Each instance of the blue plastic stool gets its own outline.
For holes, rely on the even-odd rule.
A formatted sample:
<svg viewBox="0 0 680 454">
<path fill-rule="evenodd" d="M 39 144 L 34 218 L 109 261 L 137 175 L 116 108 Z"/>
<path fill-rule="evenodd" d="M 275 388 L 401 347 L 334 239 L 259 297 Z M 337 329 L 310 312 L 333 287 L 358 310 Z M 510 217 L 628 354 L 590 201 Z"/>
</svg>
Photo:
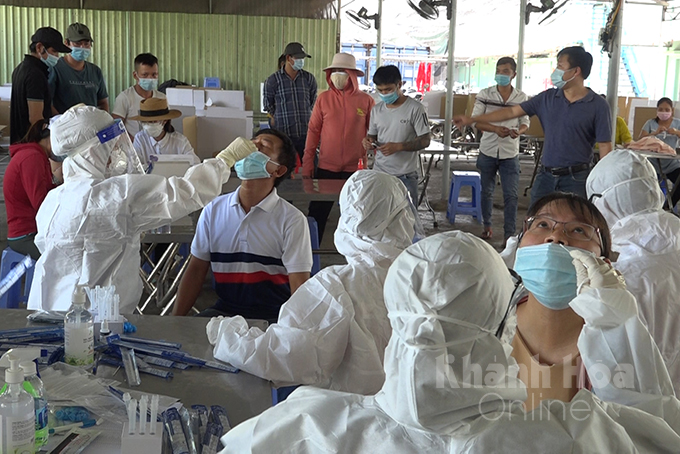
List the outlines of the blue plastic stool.
<svg viewBox="0 0 680 454">
<path fill-rule="evenodd" d="M 205 77 L 204 80 L 204 88 L 221 88 L 220 78 L 218 77 Z"/>
<path fill-rule="evenodd" d="M 301 385 L 296 385 L 294 386 L 290 386 L 278 388 L 271 388 L 272 400 L 272 405 L 274 406 L 279 403 L 283 401 L 296 389 Z"/>
<path fill-rule="evenodd" d="M 23 283 L 21 279 L 12 286 L 9 291 L 0 297 L 0 308 L 18 308 L 21 302 L 27 302 L 30 289 L 34 273 L 34 267 L 30 267 L 25 274 Z M 0 266 L 0 280 L 4 278 L 15 266 L 25 258 L 25 256 L 12 250 L 9 246 L 3 251 Z"/>
<path fill-rule="evenodd" d="M 481 178 L 479 172 L 473 171 L 454 171 L 451 183 L 447 209 L 447 218 L 451 224 L 454 224 L 456 215 L 472 215 L 478 222 L 482 223 L 481 194 Z M 472 191 L 471 202 L 464 202 L 459 200 L 460 191 L 463 186 L 470 186 Z"/>
<path fill-rule="evenodd" d="M 310 231 L 311 244 L 312 248 L 318 250 L 320 246 L 319 247 L 319 242 L 318 225 L 315 219 L 311 217 L 307 217 L 308 222 Z M 313 276 L 320 271 L 320 256 L 317 254 L 313 254 L 313 265 L 311 271 L 311 276 Z"/>
</svg>

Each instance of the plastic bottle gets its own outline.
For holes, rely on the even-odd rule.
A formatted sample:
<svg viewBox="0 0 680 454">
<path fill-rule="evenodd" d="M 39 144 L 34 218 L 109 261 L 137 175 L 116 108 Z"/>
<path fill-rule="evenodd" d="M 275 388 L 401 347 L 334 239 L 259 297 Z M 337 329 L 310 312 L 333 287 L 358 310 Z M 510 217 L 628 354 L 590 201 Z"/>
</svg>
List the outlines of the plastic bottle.
<svg viewBox="0 0 680 454">
<path fill-rule="evenodd" d="M 35 417 L 34 398 L 23 389 L 24 373 L 19 365 L 20 357 L 13 354 L 13 350 L 9 350 L 0 360 L 0 367 L 9 367 L 5 372 L 5 379 L 8 388 L 0 396 L 0 453 L 35 453 Z"/>
<path fill-rule="evenodd" d="M 87 300 L 85 291 L 83 286 L 77 286 L 73 294 L 71 307 L 65 318 L 64 332 L 65 338 L 65 362 L 72 365 L 79 366 L 91 366 L 94 362 L 94 324 L 92 315 L 85 307 Z"/>
<path fill-rule="evenodd" d="M 37 375 L 37 364 L 31 360 L 26 361 L 23 357 L 20 366 L 24 372 L 25 378 L 23 384 L 24 390 L 28 392 L 34 399 L 35 418 L 35 442 L 36 450 L 41 447 L 47 444 L 49 434 L 48 421 L 48 411 L 43 382 Z"/>
</svg>

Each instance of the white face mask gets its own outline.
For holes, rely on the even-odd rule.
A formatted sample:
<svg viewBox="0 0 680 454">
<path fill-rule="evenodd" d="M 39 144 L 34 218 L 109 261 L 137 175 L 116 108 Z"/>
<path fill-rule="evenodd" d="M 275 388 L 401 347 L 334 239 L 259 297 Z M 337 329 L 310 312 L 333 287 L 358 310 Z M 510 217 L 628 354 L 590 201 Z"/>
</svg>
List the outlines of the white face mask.
<svg viewBox="0 0 680 454">
<path fill-rule="evenodd" d="M 154 138 L 158 137 L 163 133 L 164 123 L 157 123 L 143 122 L 142 125 L 143 130 L 147 132 L 148 135 Z"/>
<path fill-rule="evenodd" d="M 335 87 L 339 90 L 343 90 L 347 84 L 349 76 L 348 72 L 335 72 L 330 75 L 331 81 Z"/>
</svg>

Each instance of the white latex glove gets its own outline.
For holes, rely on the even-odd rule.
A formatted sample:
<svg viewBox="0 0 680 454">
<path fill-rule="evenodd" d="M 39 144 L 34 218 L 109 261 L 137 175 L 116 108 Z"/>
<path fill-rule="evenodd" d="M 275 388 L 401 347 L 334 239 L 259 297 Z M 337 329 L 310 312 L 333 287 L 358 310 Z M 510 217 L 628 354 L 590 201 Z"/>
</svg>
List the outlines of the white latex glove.
<svg viewBox="0 0 680 454">
<path fill-rule="evenodd" d="M 577 278 L 577 295 L 592 289 L 626 289 L 625 281 L 620 272 L 602 258 L 595 257 L 583 251 L 577 250 L 571 250 L 570 255 L 574 258 L 572 262 L 576 270 Z"/>
<path fill-rule="evenodd" d="M 213 317 L 208 323 L 206 327 L 206 333 L 210 344 L 215 345 L 217 341 L 219 330 L 220 325 L 221 321 L 226 318 L 223 316 L 219 316 L 217 317 Z"/>
<path fill-rule="evenodd" d="M 217 154 L 216 158 L 223 160 L 231 169 L 236 162 L 242 160 L 253 152 L 258 150 L 255 144 L 251 141 L 242 137 L 238 137 L 226 148 Z"/>
</svg>

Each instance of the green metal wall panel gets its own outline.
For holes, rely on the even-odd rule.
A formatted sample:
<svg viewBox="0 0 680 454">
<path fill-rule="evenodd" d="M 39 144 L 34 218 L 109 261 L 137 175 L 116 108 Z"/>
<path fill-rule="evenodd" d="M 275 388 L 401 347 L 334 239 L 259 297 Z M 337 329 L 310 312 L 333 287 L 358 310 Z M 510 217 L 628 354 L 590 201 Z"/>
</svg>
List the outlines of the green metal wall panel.
<svg viewBox="0 0 680 454">
<path fill-rule="evenodd" d="M 0 5 L 0 48 L 5 49 L 5 57 L 0 63 L 0 83 L 11 83 L 11 73 L 28 49 L 30 37 L 37 28 L 48 25 L 64 32 L 70 23 L 78 21 L 87 24 L 94 38 L 93 53 L 90 61 L 100 66 L 106 79 L 111 108 L 118 93 L 132 84 L 133 58 L 141 52 L 151 52 L 159 58 L 160 80 L 177 79 L 201 87 L 204 77 L 219 77 L 225 89 L 244 90 L 252 100 L 252 107 L 256 114 L 260 111 L 260 84 L 276 70 L 277 60 L 287 42 L 296 41 L 303 43 L 313 58 L 307 60 L 305 69 L 317 76 L 320 90 L 327 88 L 322 68 L 329 64 L 335 51 L 336 33 L 336 21 L 277 17 L 111 11 L 64 9 L 26 8 Z"/>
</svg>

